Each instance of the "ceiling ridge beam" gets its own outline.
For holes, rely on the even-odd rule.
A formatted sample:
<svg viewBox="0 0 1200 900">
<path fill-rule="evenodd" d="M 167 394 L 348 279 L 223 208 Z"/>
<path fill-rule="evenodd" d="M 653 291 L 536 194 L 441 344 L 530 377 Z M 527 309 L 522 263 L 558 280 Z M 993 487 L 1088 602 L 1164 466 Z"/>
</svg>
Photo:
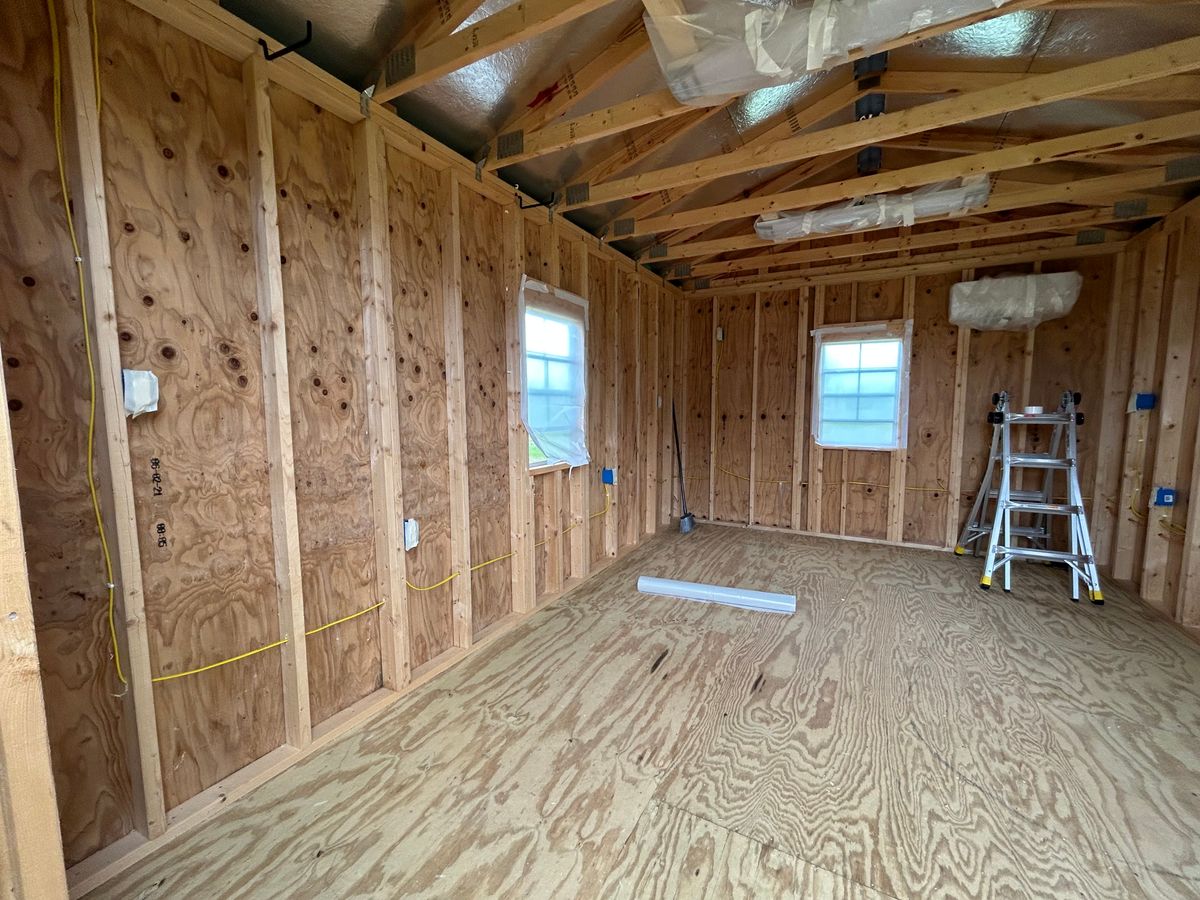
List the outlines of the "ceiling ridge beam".
<svg viewBox="0 0 1200 900">
<path fill-rule="evenodd" d="M 606 6 L 616 0 L 576 0 L 568 4 L 560 0 L 521 0 L 472 25 L 425 46 L 408 45 L 397 50 L 389 59 L 389 68 L 394 69 L 400 77 L 374 95 L 378 102 L 387 102 L 502 50 L 550 31 Z"/>
<path fill-rule="evenodd" d="M 704 225 L 767 213 L 816 207 L 859 197 L 919 187 L 961 177 L 992 173 L 1070 159 L 1081 154 L 1163 142 L 1200 134 L 1200 114 L 1199 110 L 1126 125 L 1108 128 L 960 157 L 793 191 L 634 221 L 619 232 L 626 236 L 641 236 L 696 225 Z"/>
<path fill-rule="evenodd" d="M 585 199 L 564 207 L 561 211 L 623 199 L 653 190 L 690 185 L 769 166 L 798 161 L 838 150 L 857 148 L 937 128 L 1151 80 L 1170 74 L 1200 69 L 1200 37 L 1195 37 L 1044 75 L 1032 75 L 1013 84 L 1001 85 L 928 103 L 921 106 L 725 154 L 615 180 L 592 188 Z"/>
</svg>

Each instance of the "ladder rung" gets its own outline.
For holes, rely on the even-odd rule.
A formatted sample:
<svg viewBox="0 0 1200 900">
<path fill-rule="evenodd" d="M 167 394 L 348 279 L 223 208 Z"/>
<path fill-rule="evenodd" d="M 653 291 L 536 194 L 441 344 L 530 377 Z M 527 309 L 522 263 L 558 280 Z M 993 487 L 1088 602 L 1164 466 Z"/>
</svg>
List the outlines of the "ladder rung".
<svg viewBox="0 0 1200 900">
<path fill-rule="evenodd" d="M 1023 453 L 1010 455 L 1010 466 L 1015 467 L 1060 469 L 1069 469 L 1073 467 L 1072 460 L 1053 457 L 1048 454 L 1036 454 Z"/>
<path fill-rule="evenodd" d="M 1074 505 L 1057 503 L 1022 501 L 1012 501 L 1006 505 L 1009 510 L 1016 512 L 1062 515 L 1075 515 L 1081 513 L 1081 507 Z"/>
<path fill-rule="evenodd" d="M 1031 490 L 1010 490 L 1009 495 L 1012 500 L 1027 502 L 1044 502 L 1045 496 L 1044 492 Z M 988 499 L 998 499 L 999 493 L 999 489 L 991 489 L 988 493 Z"/>
<path fill-rule="evenodd" d="M 1071 424 L 1071 415 L 1067 413 L 1007 413 L 1006 417 L 1009 423 L 1014 424 Z"/>
<path fill-rule="evenodd" d="M 1032 526 L 1019 526 L 1013 525 L 1009 530 L 1011 535 L 1028 538 L 1036 538 L 1043 539 L 1048 536 L 1044 528 Z M 969 530 L 970 533 L 977 533 L 983 535 L 990 535 L 992 529 L 990 524 L 986 526 L 972 526 Z"/>
<path fill-rule="evenodd" d="M 999 558 L 1008 557 L 1072 563 L 1083 566 L 1091 562 L 1091 558 L 1086 555 L 1062 551 L 1032 548 L 998 546 L 995 548 Z"/>
</svg>

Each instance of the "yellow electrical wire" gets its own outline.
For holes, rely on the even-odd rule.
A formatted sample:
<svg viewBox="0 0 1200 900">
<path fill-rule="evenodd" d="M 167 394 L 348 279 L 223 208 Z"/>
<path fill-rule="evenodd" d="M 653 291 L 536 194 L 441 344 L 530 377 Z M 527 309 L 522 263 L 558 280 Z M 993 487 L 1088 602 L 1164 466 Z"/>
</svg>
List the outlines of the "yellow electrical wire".
<svg viewBox="0 0 1200 900">
<path fill-rule="evenodd" d="M 97 399 L 95 367 L 91 341 L 87 301 L 86 279 L 80 245 L 74 223 L 66 166 L 63 135 L 62 96 L 62 58 L 57 19 L 52 0 L 47 0 L 46 7 L 49 16 L 53 65 L 53 111 L 56 155 L 63 206 L 78 279 L 80 308 L 89 381 L 89 409 L 86 454 L 86 476 L 105 567 L 105 583 L 108 594 L 107 619 L 113 650 L 114 664 L 120 684 L 127 684 L 121 662 L 115 622 L 115 583 L 113 565 L 103 520 L 94 471 L 94 452 Z M 101 102 L 98 55 L 98 36 L 93 2 L 92 15 L 92 31 L 94 71 L 97 111 Z"/>
<path fill-rule="evenodd" d="M 193 675 L 212 670 L 266 651 L 288 643 L 288 639 L 286 637 L 269 644 L 226 659 L 197 668 L 167 675 L 156 676 L 150 680 L 154 683 L 160 683 Z"/>
<path fill-rule="evenodd" d="M 323 625 L 306 631 L 305 636 L 312 636 L 325 630 L 354 619 L 380 608 L 384 605 L 384 601 L 381 601 L 376 604 Z"/>
<path fill-rule="evenodd" d="M 469 570 L 472 572 L 477 571 L 495 563 L 508 559 L 515 555 L 514 551 L 471 566 Z"/>
<path fill-rule="evenodd" d="M 568 533 L 583 523 L 581 522 L 576 522 L 559 532 L 550 536 L 534 545 L 535 549 L 545 545 L 551 541 Z M 611 508 L 611 496 L 607 484 L 604 487 L 606 502 L 604 509 L 590 515 L 588 519 L 593 519 L 601 517 L 607 514 Z"/>
<path fill-rule="evenodd" d="M 460 573 L 454 572 L 434 584 L 426 586 L 418 586 L 406 580 L 405 583 L 408 588 L 419 592 L 431 591 L 455 579 Z"/>
</svg>

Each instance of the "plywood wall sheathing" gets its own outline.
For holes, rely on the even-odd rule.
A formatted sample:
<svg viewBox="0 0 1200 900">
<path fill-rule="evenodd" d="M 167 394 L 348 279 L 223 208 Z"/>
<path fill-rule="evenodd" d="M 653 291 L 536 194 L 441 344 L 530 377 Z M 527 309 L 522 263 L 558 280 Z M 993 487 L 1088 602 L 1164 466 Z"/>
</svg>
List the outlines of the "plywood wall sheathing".
<svg viewBox="0 0 1200 900">
<path fill-rule="evenodd" d="M 791 528 L 793 503 L 797 399 L 796 381 L 800 371 L 796 366 L 797 348 L 801 333 L 797 327 L 801 291 L 763 293 L 759 299 L 758 322 L 758 348 L 756 401 L 752 414 L 755 431 L 754 464 L 754 512 L 752 524 Z"/>
<path fill-rule="evenodd" d="M 536 588 L 533 567 L 533 488 L 529 465 L 529 436 L 521 417 L 522 369 L 524 365 L 518 296 L 523 272 L 523 223 L 515 203 L 503 208 L 501 239 L 502 257 L 500 297 L 504 340 L 505 394 L 505 419 L 508 461 L 509 532 L 507 536 L 511 549 L 510 571 L 511 612 L 527 613 L 536 607 Z"/>
<path fill-rule="evenodd" d="M 290 417 L 291 395 L 282 266 L 286 260 L 280 246 L 272 119 L 264 61 L 251 57 L 242 67 L 246 106 L 246 129 L 250 167 L 251 210 L 259 321 L 265 324 L 261 330 L 262 378 L 269 485 L 279 627 L 282 637 L 305 634 L 305 614 L 295 469 L 294 436 Z M 279 648 L 283 685 L 284 719 L 288 744 L 298 747 L 306 746 L 312 739 L 312 717 L 307 659 L 307 641 L 288 640 Z"/>
<path fill-rule="evenodd" d="M 956 398 L 955 384 L 959 328 L 949 323 L 949 292 L 959 274 L 917 276 L 914 286 L 914 322 L 910 377 L 908 439 L 902 541 L 942 546 L 946 541 L 947 508 L 950 504 L 951 462 L 954 433 L 952 427 Z"/>
<path fill-rule="evenodd" d="M 509 448 L 507 408 L 506 298 L 505 207 L 467 190 L 460 193 L 463 329 L 467 423 L 466 436 L 470 515 L 470 549 L 473 634 L 478 634 L 513 611 L 511 571 L 510 543 Z"/>
<path fill-rule="evenodd" d="M 751 426 L 753 411 L 754 326 L 755 322 L 756 296 L 751 293 L 735 297 L 715 299 L 716 327 L 713 373 L 715 419 L 713 425 L 713 506 L 710 517 L 715 521 L 750 523 L 751 459 Z"/>
<path fill-rule="evenodd" d="M 0 341 L 8 393 L 5 416 L 11 420 L 12 451 L 17 465 L 33 618 L 36 631 L 66 857 L 73 864 L 136 828 L 134 791 L 128 760 L 132 713 L 116 675 L 106 617 L 105 569 L 86 484 L 87 372 L 75 269 L 59 190 L 52 115 L 49 22 L 43 0 L 21 0 L 14 13 L 26 26 L 4 29 L 0 44 L 0 122 L 23 152 L 13 157 L 0 217 L 4 233 L 12 238 L 0 254 L 0 275 L 8 292 L 0 308 Z"/>
<path fill-rule="evenodd" d="M 364 311 L 358 278 L 359 214 L 355 204 L 354 136 L 350 126 L 277 85 L 271 89 L 272 124 L 284 300 L 305 622 L 317 627 L 373 606 L 378 602 L 371 456 L 368 438 L 368 408 Z M 382 687 L 381 614 L 377 611 L 312 635 L 307 642 L 312 718 L 314 725 Z"/>
<path fill-rule="evenodd" d="M 685 348 L 682 358 L 685 403 L 677 410 L 684 452 L 684 475 L 689 511 L 702 520 L 710 518 L 711 396 L 713 365 L 713 302 L 709 299 L 682 301 L 685 312 Z"/>
<path fill-rule="evenodd" d="M 241 66 L 127 5 L 102 5 L 99 28 L 109 39 L 102 74 L 105 113 L 101 120 L 118 321 L 124 367 L 156 371 L 160 386 L 160 412 L 129 421 L 129 435 L 152 667 L 160 678 L 281 641 L 275 578 L 260 334 L 253 253 Z M 172 807 L 281 745 L 286 737 L 281 655 L 276 648 L 209 672 L 157 684 L 155 693 L 166 802 Z"/>
<path fill-rule="evenodd" d="M 639 387 L 639 411 L 638 418 L 639 436 L 638 473 L 640 492 L 641 521 L 638 528 L 638 536 L 656 533 L 658 523 L 659 471 L 659 440 L 661 387 L 659 383 L 660 370 L 659 359 L 663 351 L 660 336 L 660 308 L 662 293 L 660 285 L 651 279 L 643 277 L 639 280 L 640 306 L 638 369 Z"/>
<path fill-rule="evenodd" d="M 642 348 L 641 285 L 634 272 L 618 268 L 616 273 L 617 293 L 613 311 L 616 327 L 615 351 L 617 362 L 617 406 L 616 461 L 618 472 L 618 482 L 616 487 L 618 528 L 617 548 L 630 546 L 637 542 L 641 531 L 643 512 L 641 505 L 643 473 L 639 464 L 643 436 L 641 432 L 641 368 L 640 359 Z"/>
<path fill-rule="evenodd" d="M 1123 441 L 1125 430 L 1129 377 L 1132 361 L 1136 310 L 1132 301 L 1140 270 L 1140 253 L 1132 249 L 1115 256 L 1106 323 L 1106 341 L 1104 362 L 1105 380 L 1104 395 L 1100 402 L 1102 420 L 1097 442 L 1097 475 L 1093 495 L 1095 499 L 1089 511 L 1095 553 L 1098 565 L 1104 570 L 1111 566 L 1113 541 L 1118 513 Z"/>
<path fill-rule="evenodd" d="M 657 499 L 658 503 L 657 528 L 668 526 L 677 508 L 677 498 L 675 450 L 671 414 L 673 401 L 677 402 L 674 377 L 676 355 L 679 350 L 676 327 L 676 313 L 678 302 L 666 289 L 660 289 L 658 313 L 658 371 L 657 375 L 658 395 L 657 421 L 658 439 Z"/>
<path fill-rule="evenodd" d="M 1147 469 L 1153 457 L 1153 442 L 1157 433 L 1158 409 L 1133 411 L 1127 415 L 1116 531 L 1112 561 L 1112 573 L 1115 578 L 1129 580 L 1140 570 L 1144 541 L 1147 496 L 1149 475 Z M 1163 316 L 1163 294 L 1167 280 L 1169 234 L 1157 234 L 1144 247 L 1138 287 L 1136 333 L 1129 393 L 1157 393 L 1161 320 Z"/>
<path fill-rule="evenodd" d="M 448 394 L 458 394 L 448 372 L 445 325 L 448 304 L 446 271 L 452 268 L 453 255 L 444 244 L 450 224 L 450 186 L 434 170 L 390 147 L 387 152 L 389 234 L 396 380 L 400 425 L 400 451 L 405 515 L 419 521 L 420 544 L 405 554 L 406 580 L 417 587 L 408 589 L 408 629 L 411 665 L 416 670 L 457 645 L 453 600 L 461 578 L 433 587 L 459 568 L 452 548 Z"/>
</svg>

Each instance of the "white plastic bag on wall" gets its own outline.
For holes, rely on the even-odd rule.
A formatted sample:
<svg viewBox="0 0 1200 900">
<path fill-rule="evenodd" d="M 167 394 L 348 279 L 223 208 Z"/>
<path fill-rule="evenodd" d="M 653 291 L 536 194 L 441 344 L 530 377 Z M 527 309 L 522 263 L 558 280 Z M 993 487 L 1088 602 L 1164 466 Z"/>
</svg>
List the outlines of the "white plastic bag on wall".
<svg viewBox="0 0 1200 900">
<path fill-rule="evenodd" d="M 950 320 L 952 324 L 984 331 L 1031 331 L 1043 322 L 1063 317 L 1071 311 L 1079 295 L 1083 279 L 1077 271 L 1060 273 L 989 278 L 955 284 L 950 293 Z"/>
<path fill-rule="evenodd" d="M 857 232 L 870 229 L 913 225 L 916 221 L 937 216 L 958 216 L 985 205 L 990 195 L 990 179 L 986 176 L 972 176 L 967 178 L 926 186 L 914 191 L 900 194 L 878 194 L 823 208 L 801 212 L 775 213 L 762 216 L 755 222 L 755 230 L 760 238 L 777 242 L 796 240 L 811 235 Z"/>
<path fill-rule="evenodd" d="M 790 83 L 806 72 L 829 68 L 847 60 L 852 51 L 868 52 L 905 34 L 1001 6 L 1006 0 L 689 0 L 686 15 L 644 17 L 658 61 L 673 93 L 681 103 L 704 106 L 760 88 Z"/>
</svg>

